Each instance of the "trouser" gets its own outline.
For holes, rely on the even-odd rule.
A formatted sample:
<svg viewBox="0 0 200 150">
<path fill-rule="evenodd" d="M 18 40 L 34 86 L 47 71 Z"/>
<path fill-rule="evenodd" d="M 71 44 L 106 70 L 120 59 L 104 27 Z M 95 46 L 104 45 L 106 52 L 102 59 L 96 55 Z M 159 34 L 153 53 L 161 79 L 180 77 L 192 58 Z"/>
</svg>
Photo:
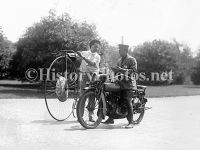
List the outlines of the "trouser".
<svg viewBox="0 0 200 150">
<path fill-rule="evenodd" d="M 80 88 L 81 86 L 81 96 L 83 94 L 84 90 L 84 89 L 90 81 L 92 79 L 89 78 L 88 74 L 84 73 L 82 75 L 82 80 L 80 84 L 81 84 Z M 90 112 L 94 111 L 95 107 L 95 97 L 91 95 L 90 97 L 89 95 L 89 101 L 87 106 L 86 106 L 89 112 L 90 110 Z M 94 77 L 92 75 L 92 73 L 90 75 L 92 76 L 89 77 Z"/>
<path fill-rule="evenodd" d="M 90 82 L 91 81 L 97 80 L 96 79 L 96 73 L 81 73 L 80 89 L 80 93 L 83 94 L 84 89 Z"/>
<path fill-rule="evenodd" d="M 133 112 L 132 99 L 134 94 L 133 90 L 122 90 L 122 94 L 121 92 L 122 96 L 121 94 L 123 100 L 125 100 L 128 107 L 128 112 L 127 119 L 129 123 L 133 123 Z"/>
</svg>

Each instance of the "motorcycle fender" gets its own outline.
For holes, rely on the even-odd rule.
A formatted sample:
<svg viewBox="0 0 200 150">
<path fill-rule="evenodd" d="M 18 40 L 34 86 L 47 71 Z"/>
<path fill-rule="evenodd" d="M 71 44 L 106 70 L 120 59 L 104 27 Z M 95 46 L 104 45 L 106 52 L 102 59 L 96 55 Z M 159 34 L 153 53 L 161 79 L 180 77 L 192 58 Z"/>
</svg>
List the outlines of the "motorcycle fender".
<svg viewBox="0 0 200 150">
<path fill-rule="evenodd" d="M 89 87 L 85 87 L 84 90 L 89 90 L 91 88 Z"/>
<path fill-rule="evenodd" d="M 90 87 L 85 87 L 84 90 L 87 90 L 94 89 L 96 88 Z"/>
<path fill-rule="evenodd" d="M 101 92 L 100 98 L 102 99 L 103 105 L 103 115 L 105 118 L 106 115 L 106 110 L 107 112 L 106 107 L 106 105 L 105 96 L 103 92 Z"/>
</svg>

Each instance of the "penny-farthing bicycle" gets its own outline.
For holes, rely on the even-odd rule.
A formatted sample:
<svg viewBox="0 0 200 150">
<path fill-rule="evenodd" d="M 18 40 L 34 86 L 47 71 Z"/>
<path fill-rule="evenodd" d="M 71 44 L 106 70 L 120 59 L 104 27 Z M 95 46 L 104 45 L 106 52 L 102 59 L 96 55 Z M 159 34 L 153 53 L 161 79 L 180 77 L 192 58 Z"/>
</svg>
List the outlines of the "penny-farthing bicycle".
<svg viewBox="0 0 200 150">
<path fill-rule="evenodd" d="M 45 83 L 45 102 L 47 109 L 49 113 L 55 120 L 59 121 L 63 121 L 68 118 L 72 113 L 75 118 L 75 116 L 76 104 L 79 97 L 79 82 L 78 77 L 77 62 L 77 58 L 78 60 L 76 53 L 72 50 L 61 50 L 56 54 L 58 55 L 54 61 L 51 64 L 47 71 L 47 75 Z"/>
</svg>

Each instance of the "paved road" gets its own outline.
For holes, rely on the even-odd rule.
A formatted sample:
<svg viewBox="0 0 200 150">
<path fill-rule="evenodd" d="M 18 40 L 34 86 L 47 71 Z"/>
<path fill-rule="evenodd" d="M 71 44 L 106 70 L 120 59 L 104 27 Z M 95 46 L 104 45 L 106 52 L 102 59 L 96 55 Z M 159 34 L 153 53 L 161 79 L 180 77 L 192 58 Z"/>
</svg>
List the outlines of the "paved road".
<svg viewBox="0 0 200 150">
<path fill-rule="evenodd" d="M 122 149 L 147 150 L 177 150 L 200 149 L 200 96 L 190 96 L 188 97 L 162 98 L 153 98 L 149 99 L 148 106 L 154 107 L 152 109 L 147 111 L 141 124 L 131 129 L 125 129 L 121 127 L 127 123 L 126 119 L 122 120 L 117 120 L 114 125 L 100 125 L 98 129 L 88 130 L 84 130 L 74 118 L 70 118 L 66 121 L 62 122 L 56 122 L 50 117 L 45 107 L 44 99 L 0 99 L 0 149 L 3 150 L 9 149 L 14 150 L 18 149 L 21 150 L 65 150 L 110 150 L 114 149 L 117 150 Z"/>
</svg>

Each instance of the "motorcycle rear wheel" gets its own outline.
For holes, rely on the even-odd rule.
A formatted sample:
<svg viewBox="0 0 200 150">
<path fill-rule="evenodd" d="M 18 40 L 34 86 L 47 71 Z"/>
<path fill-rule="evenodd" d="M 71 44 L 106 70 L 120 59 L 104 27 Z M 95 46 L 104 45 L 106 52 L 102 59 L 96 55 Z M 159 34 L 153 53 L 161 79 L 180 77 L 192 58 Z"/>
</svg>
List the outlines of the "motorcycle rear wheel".
<svg viewBox="0 0 200 150">
<path fill-rule="evenodd" d="M 140 123 L 142 120 L 144 116 L 145 110 L 145 102 L 144 104 L 143 99 L 140 99 L 139 106 L 139 107 L 134 108 L 133 111 L 133 121 L 135 125 L 136 123 L 136 125 Z"/>
<path fill-rule="evenodd" d="M 101 103 L 101 99 L 97 97 L 94 91 L 86 91 L 80 98 L 79 100 L 76 108 L 77 116 L 79 122 L 84 128 L 89 129 L 93 129 L 95 128 L 101 123 L 102 119 L 102 113 L 103 109 Z M 90 121 L 89 110 L 90 108 L 90 113 L 92 112 L 93 114 L 93 116 L 94 122 Z M 92 111 L 91 112 L 91 108 L 92 106 L 94 110 Z"/>
</svg>

